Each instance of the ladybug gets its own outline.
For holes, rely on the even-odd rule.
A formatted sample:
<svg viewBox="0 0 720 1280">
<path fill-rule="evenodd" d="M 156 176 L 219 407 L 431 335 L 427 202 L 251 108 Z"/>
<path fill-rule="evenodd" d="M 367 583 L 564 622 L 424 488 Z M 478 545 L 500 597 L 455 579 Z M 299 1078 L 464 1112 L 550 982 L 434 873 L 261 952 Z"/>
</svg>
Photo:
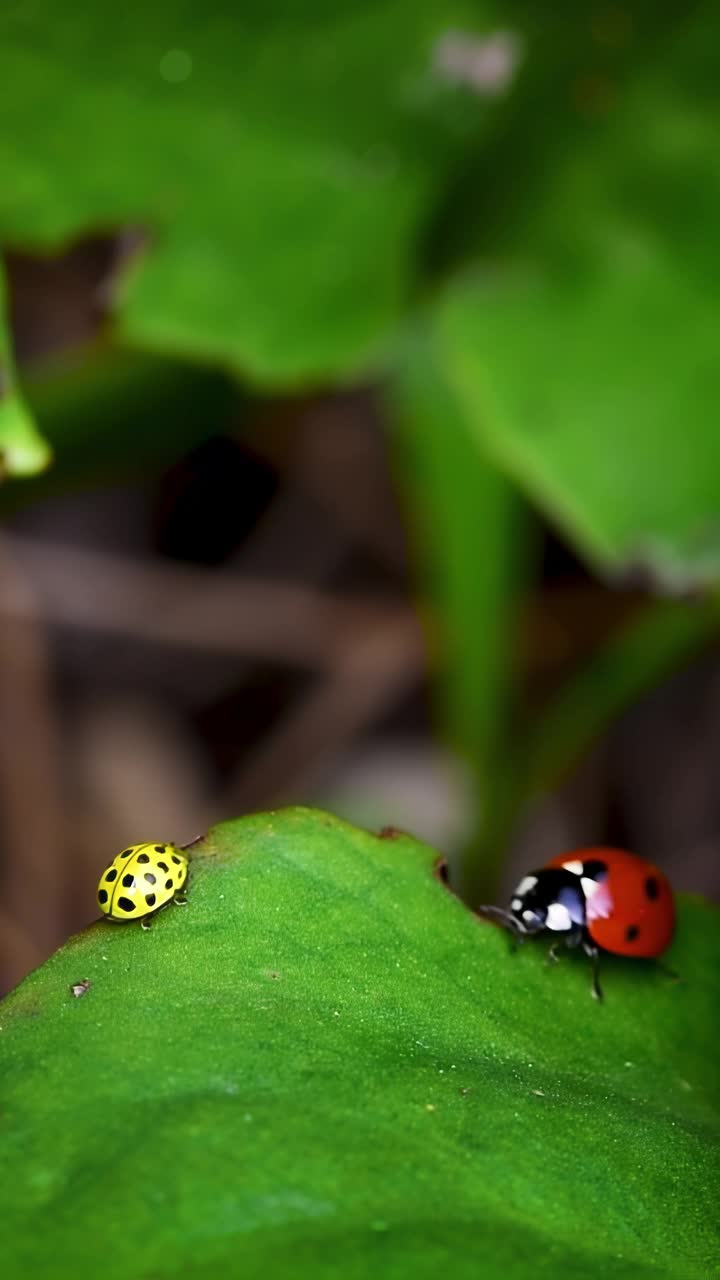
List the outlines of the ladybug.
<svg viewBox="0 0 720 1280">
<path fill-rule="evenodd" d="M 628 852 L 616 848 L 592 847 L 557 856 L 541 869 L 524 876 L 516 887 L 508 910 L 494 907 L 480 907 L 478 915 L 498 921 L 510 930 L 516 940 L 544 933 L 559 935 L 548 956 L 555 962 L 560 945 L 572 948 L 580 946 L 591 959 L 593 968 L 592 995 L 599 1000 L 603 999 L 598 977 L 599 958 L 601 953 L 650 958 L 658 957 L 669 945 L 674 934 L 675 914 L 673 891 L 665 875 L 654 865 Z"/>
<path fill-rule="evenodd" d="M 183 906 L 186 900 L 181 892 L 188 876 L 188 860 L 176 846 L 168 843 L 144 843 L 128 847 L 116 856 L 100 878 L 97 895 L 98 905 L 108 920 L 115 922 L 141 920 L 141 927 L 149 929 L 152 916 L 172 901 Z"/>
</svg>

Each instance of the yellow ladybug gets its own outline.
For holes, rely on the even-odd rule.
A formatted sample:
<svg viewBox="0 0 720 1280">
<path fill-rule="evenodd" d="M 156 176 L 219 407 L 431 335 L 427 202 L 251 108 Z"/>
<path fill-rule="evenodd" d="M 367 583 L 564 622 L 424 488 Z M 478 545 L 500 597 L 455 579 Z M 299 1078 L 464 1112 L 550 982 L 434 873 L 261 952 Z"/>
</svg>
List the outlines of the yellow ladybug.
<svg viewBox="0 0 720 1280">
<path fill-rule="evenodd" d="M 175 845 L 164 843 L 153 844 L 145 843 L 128 847 L 116 856 L 100 878 L 97 896 L 98 905 L 108 919 L 115 922 L 140 920 L 143 928 L 150 928 L 150 917 L 172 901 L 181 906 L 186 900 L 181 891 L 187 879 L 188 871 L 188 860 Z"/>
</svg>

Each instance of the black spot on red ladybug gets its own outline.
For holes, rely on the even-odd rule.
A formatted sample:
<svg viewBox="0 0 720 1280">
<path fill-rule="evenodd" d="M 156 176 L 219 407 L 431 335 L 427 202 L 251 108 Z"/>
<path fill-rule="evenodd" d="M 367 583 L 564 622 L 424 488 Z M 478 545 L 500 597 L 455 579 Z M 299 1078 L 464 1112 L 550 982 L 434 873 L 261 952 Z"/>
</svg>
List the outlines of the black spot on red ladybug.
<svg viewBox="0 0 720 1280">
<path fill-rule="evenodd" d="M 645 892 L 648 899 L 655 901 L 659 897 L 660 887 L 657 878 L 653 876 L 648 876 L 645 881 Z"/>
<path fill-rule="evenodd" d="M 135 885 L 135 878 L 132 873 L 128 873 L 122 877 L 122 885 L 127 888 L 133 888 Z"/>
<path fill-rule="evenodd" d="M 147 906 L 151 907 L 155 905 L 156 899 L 156 895 L 153 893 L 147 893 L 145 896 L 145 901 Z"/>
<path fill-rule="evenodd" d="M 593 859 L 583 863 L 582 876 L 597 881 L 601 881 L 606 878 L 608 869 L 606 863 L 597 859 Z"/>
<path fill-rule="evenodd" d="M 135 910 L 135 903 L 126 897 L 122 896 L 117 899 L 116 905 L 119 909 L 125 912 L 131 912 Z"/>
<path fill-rule="evenodd" d="M 108 870 L 105 876 L 106 882 L 112 883 L 116 879 L 118 874 L 117 869 L 113 867 Z"/>
<path fill-rule="evenodd" d="M 145 872 L 144 877 L 145 881 L 153 886 L 156 882 L 156 876 L 151 872 Z"/>
<path fill-rule="evenodd" d="M 127 848 L 129 849 L 124 850 L 119 856 L 123 858 L 126 858 L 130 856 L 133 851 L 132 848 Z"/>
<path fill-rule="evenodd" d="M 159 869 L 166 873 L 170 870 L 168 864 L 162 861 L 158 861 L 157 865 Z"/>
<path fill-rule="evenodd" d="M 106 890 L 100 889 L 98 893 L 98 900 L 101 905 L 106 903 L 108 899 L 108 894 Z"/>
<path fill-rule="evenodd" d="M 157 845 L 159 846 L 155 846 L 155 851 L 159 853 L 165 853 L 166 851 L 166 845 Z"/>
<path fill-rule="evenodd" d="M 632 942 L 636 940 L 639 934 L 639 929 L 637 925 L 629 925 L 625 931 L 625 938 L 627 942 Z"/>
<path fill-rule="evenodd" d="M 168 878 L 165 883 L 165 889 L 168 890 L 172 888 L 173 886 L 173 882 L 172 878 Z"/>
<path fill-rule="evenodd" d="M 140 853 L 137 860 L 141 864 L 147 864 L 150 860 L 149 855 L 145 853 Z"/>
</svg>

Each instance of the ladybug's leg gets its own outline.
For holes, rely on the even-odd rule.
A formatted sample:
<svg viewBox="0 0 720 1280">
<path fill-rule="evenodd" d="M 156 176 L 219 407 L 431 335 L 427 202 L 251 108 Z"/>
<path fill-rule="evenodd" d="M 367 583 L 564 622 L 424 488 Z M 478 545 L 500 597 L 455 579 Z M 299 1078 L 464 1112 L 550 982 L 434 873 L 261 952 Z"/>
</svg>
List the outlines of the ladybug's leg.
<svg viewBox="0 0 720 1280">
<path fill-rule="evenodd" d="M 519 949 L 525 940 L 525 936 L 517 927 L 512 919 L 506 926 L 509 941 L 508 946 L 510 954 L 515 954 Z"/>
<path fill-rule="evenodd" d="M 153 917 L 151 916 L 149 917 L 143 917 L 140 922 L 141 928 L 145 931 L 149 931 L 152 927 L 152 923 Z"/>
<path fill-rule="evenodd" d="M 599 951 L 598 947 L 586 939 L 583 943 L 583 949 L 586 955 L 591 959 L 592 965 L 592 994 L 593 998 L 599 1001 L 603 1000 L 603 993 L 599 981 Z"/>
<path fill-rule="evenodd" d="M 185 890 L 180 890 L 173 896 L 173 902 L 175 905 L 182 906 L 187 905 L 187 896 Z"/>
<path fill-rule="evenodd" d="M 547 960 L 548 963 L 556 963 L 560 960 L 558 953 L 560 948 L 564 947 L 568 949 L 574 949 L 583 942 L 584 932 L 582 928 L 573 928 L 552 945 L 549 950 Z"/>
<path fill-rule="evenodd" d="M 525 936 L 520 930 L 515 927 L 514 923 L 510 923 L 505 927 L 508 934 L 508 949 L 510 954 L 513 955 L 517 952 L 522 944 L 525 940 Z"/>
<path fill-rule="evenodd" d="M 564 939 L 564 945 L 569 949 L 573 949 L 579 946 L 584 941 L 584 932 L 582 928 L 574 928 Z"/>
</svg>

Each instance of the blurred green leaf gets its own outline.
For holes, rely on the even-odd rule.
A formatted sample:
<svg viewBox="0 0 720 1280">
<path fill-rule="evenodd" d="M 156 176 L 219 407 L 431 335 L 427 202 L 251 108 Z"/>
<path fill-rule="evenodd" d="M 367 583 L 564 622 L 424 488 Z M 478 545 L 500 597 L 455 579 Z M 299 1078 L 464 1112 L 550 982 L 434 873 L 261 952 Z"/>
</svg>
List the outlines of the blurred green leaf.
<svg viewBox="0 0 720 1280">
<path fill-rule="evenodd" d="M 704 4 L 677 16 L 672 30 L 644 43 L 634 31 L 629 13 L 622 43 L 638 53 L 634 76 L 602 71 L 603 51 L 599 39 L 594 56 L 556 87 L 565 108 L 545 116 L 542 99 L 529 93 L 509 120 L 503 164 L 501 136 L 495 145 L 496 178 L 485 201 L 476 199 L 475 265 L 448 290 L 440 309 L 439 329 L 449 377 L 473 423 L 483 448 L 605 572 L 640 566 L 670 589 L 717 578 L 720 573 L 720 345 L 716 298 L 719 274 L 720 169 L 715 160 L 720 100 L 706 54 L 720 35 L 719 11 Z M 523 139 L 530 153 L 526 177 L 518 148 Z"/>
<path fill-rule="evenodd" d="M 0 1074 L 5 1275 L 102 1276 L 112 1280 L 166 1276 L 389 1277 L 453 1275 L 508 1280 L 569 1275 L 591 1280 L 706 1280 L 716 1267 L 717 1073 L 709 1042 L 718 1002 L 718 912 L 699 901 L 683 901 L 672 962 L 682 972 L 682 986 L 644 963 L 607 958 L 603 1007 L 590 1000 L 587 966 L 575 955 L 552 969 L 533 945 L 513 957 L 500 930 L 475 920 L 433 875 L 434 853 L 409 837 L 377 838 L 310 810 L 289 810 L 219 826 L 193 851 L 189 906 L 164 912 L 150 932 L 102 922 L 73 939 L 1 1005 Z M 87 994 L 74 999 L 69 988 L 86 978 Z"/>
<path fill-rule="evenodd" d="M 41 423 L 53 450 L 54 464 L 50 470 L 22 485 L 0 489 L 0 514 L 5 515 L 15 508 L 38 501 L 49 494 L 101 484 L 151 478 L 188 449 L 209 436 L 243 430 L 251 401 L 241 396 L 238 387 L 226 374 L 163 357 L 100 345 L 77 352 L 72 360 L 42 365 L 39 369 L 26 371 L 24 388 L 27 401 L 37 421 Z"/>
<path fill-rule="evenodd" d="M 521 504 L 514 486 L 484 455 L 458 399 L 443 378 L 430 342 L 419 334 L 405 345 L 391 395 L 397 443 L 397 472 L 408 501 L 409 521 L 414 527 L 420 570 L 431 605 L 430 639 L 440 665 L 438 709 L 440 721 L 455 748 L 468 761 L 475 775 L 484 831 L 493 827 L 491 812 L 496 769 L 504 755 L 511 711 L 511 691 L 515 680 L 513 640 L 520 578 L 523 570 Z M 504 848 L 490 838 L 483 846 L 481 877 L 473 887 L 488 894 L 497 879 Z"/>
<path fill-rule="evenodd" d="M 497 740 L 497 725 L 505 719 L 512 675 L 511 643 L 521 558 L 518 542 L 521 526 L 518 499 L 514 488 L 480 450 L 461 407 L 442 377 L 429 344 L 422 337 L 405 347 L 405 358 L 397 372 L 392 397 L 396 430 L 398 475 L 407 494 L 422 570 L 439 622 L 440 657 L 445 679 L 445 704 L 455 742 L 482 768 Z"/>
<path fill-rule="evenodd" d="M 37 418 L 43 421 L 56 453 L 58 469 L 71 471 L 105 469 L 110 476 L 147 463 L 162 465 L 198 440 L 237 422 L 243 404 L 236 383 L 223 373 L 158 356 L 100 345 L 81 352 L 81 358 L 29 370 L 25 378 L 26 396 Z"/>
<path fill-rule="evenodd" d="M 273 5 L 216 3 L 202 12 L 180 0 L 162 0 L 150 6 L 133 0 L 120 11 L 85 2 L 68 15 L 48 0 L 4 7 L 0 19 L 0 82 L 3 86 L 3 126 L 0 135 L 0 240 L 16 245 L 53 247 L 89 229 L 133 227 L 146 235 L 146 248 L 114 287 L 120 331 L 135 341 L 167 351 L 222 361 L 264 381 L 305 381 L 349 372 L 373 357 L 400 317 L 414 282 L 416 242 L 440 186 L 465 145 L 480 138 L 490 109 L 443 79 L 434 68 L 435 42 L 454 24 L 482 32 L 494 19 L 496 4 L 456 0 L 385 0 L 368 5 L 286 0 Z"/>
<path fill-rule="evenodd" d="M 42 470 L 49 463 L 51 455 L 49 447 L 40 435 L 30 412 L 17 387 L 11 345 L 11 340 L 7 327 L 4 271 L 0 261 L 0 480 L 3 475 L 28 476 Z"/>
</svg>

